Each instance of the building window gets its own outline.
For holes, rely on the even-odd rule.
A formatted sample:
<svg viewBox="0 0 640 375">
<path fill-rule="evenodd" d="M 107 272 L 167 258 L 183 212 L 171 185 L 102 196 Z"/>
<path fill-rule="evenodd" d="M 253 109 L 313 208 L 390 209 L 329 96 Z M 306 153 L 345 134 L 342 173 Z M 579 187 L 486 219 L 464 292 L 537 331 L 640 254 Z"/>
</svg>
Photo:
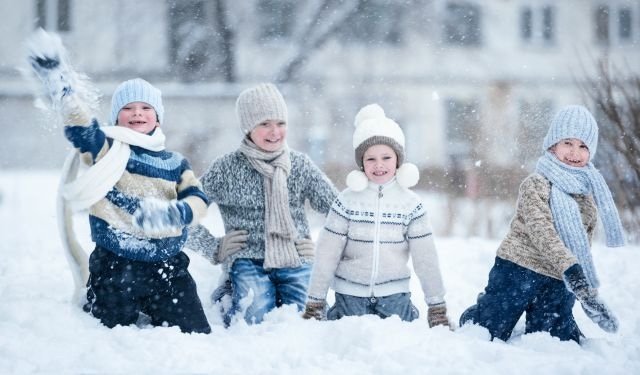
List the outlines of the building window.
<svg viewBox="0 0 640 375">
<path fill-rule="evenodd" d="M 347 42 L 368 42 L 398 45 L 402 43 L 403 39 L 402 25 L 404 24 L 403 20 L 406 8 L 405 4 L 394 2 L 375 0 L 373 1 L 365 1 L 360 3 L 356 12 L 348 18 L 344 25 L 341 29 L 342 41 Z"/>
<path fill-rule="evenodd" d="M 481 24 L 481 10 L 478 5 L 466 2 L 450 2 L 446 4 L 444 24 L 444 36 L 445 42 L 453 45 L 468 46 L 476 46 L 480 45 L 482 41 Z"/>
<path fill-rule="evenodd" d="M 478 109 L 479 105 L 477 101 L 473 100 L 463 100 L 451 99 L 446 102 L 446 126 L 447 152 L 451 161 L 460 162 L 469 161 L 476 157 L 475 148 L 480 131 L 480 118 Z"/>
<path fill-rule="evenodd" d="M 594 12 L 595 34 L 595 39 L 597 43 L 604 46 L 633 43 L 635 38 L 633 24 L 634 26 L 634 9 L 628 6 L 618 6 L 601 5 L 596 7 Z"/>
<path fill-rule="evenodd" d="M 630 41 L 632 38 L 632 15 L 631 8 L 625 7 L 620 9 L 619 10 L 619 17 L 618 15 L 619 22 L 618 27 L 619 25 L 619 37 L 621 41 Z"/>
<path fill-rule="evenodd" d="M 292 0 L 259 0 L 257 7 L 260 25 L 259 32 L 259 38 L 261 41 L 265 40 L 270 41 L 284 39 L 288 39 L 292 36 L 296 11 L 296 2 Z"/>
<path fill-rule="evenodd" d="M 71 31 L 71 0 L 36 0 L 35 5 L 36 18 L 35 27 L 39 27 L 45 29 L 54 31 L 65 32 Z"/>
<path fill-rule="evenodd" d="M 555 39 L 555 8 L 548 5 L 540 7 L 535 7 L 527 6 L 522 8 L 520 16 L 520 32 L 522 40 L 528 43 L 536 43 L 536 42 L 548 44 L 553 43 Z"/>
</svg>

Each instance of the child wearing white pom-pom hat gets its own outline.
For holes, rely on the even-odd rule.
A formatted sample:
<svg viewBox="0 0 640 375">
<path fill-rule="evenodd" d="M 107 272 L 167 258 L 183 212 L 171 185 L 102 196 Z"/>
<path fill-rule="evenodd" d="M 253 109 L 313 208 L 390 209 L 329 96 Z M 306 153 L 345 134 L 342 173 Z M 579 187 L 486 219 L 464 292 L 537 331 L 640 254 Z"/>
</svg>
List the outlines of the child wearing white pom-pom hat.
<svg viewBox="0 0 640 375">
<path fill-rule="evenodd" d="M 317 241 L 316 258 L 311 278 L 304 318 L 336 320 L 344 316 L 377 315 L 384 318 L 397 314 L 403 321 L 412 321 L 418 317 L 418 311 L 411 301 L 409 259 L 411 255 L 414 271 L 419 277 L 428 307 L 428 322 L 430 327 L 437 325 L 449 325 L 444 297 L 444 289 L 431 227 L 423 202 L 418 195 L 409 189 L 417 183 L 419 176 L 417 166 L 404 162 L 405 137 L 397 123 L 387 117 L 380 106 L 372 104 L 362 108 L 356 116 L 353 143 L 358 170 L 352 171 L 347 178 L 347 187 L 335 200 Z M 329 287 L 335 289 L 335 303 L 327 312 L 326 297 Z"/>
</svg>

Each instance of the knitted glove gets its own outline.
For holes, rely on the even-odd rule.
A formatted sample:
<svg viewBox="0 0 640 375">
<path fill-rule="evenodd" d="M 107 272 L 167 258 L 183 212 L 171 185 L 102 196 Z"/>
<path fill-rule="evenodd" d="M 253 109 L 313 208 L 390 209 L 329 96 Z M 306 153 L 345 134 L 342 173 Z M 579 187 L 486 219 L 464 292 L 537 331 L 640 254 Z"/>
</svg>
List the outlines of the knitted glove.
<svg viewBox="0 0 640 375">
<path fill-rule="evenodd" d="M 305 319 L 310 319 L 312 318 L 318 320 L 326 320 L 326 315 L 327 305 L 325 300 L 319 300 L 309 299 L 306 304 L 304 314 L 301 316 Z"/>
<path fill-rule="evenodd" d="M 216 255 L 216 263 L 222 263 L 231 255 L 245 248 L 248 236 L 248 232 L 245 230 L 233 230 L 226 234 L 222 239 L 219 245 L 218 251 Z"/>
<path fill-rule="evenodd" d="M 295 246 L 298 253 L 301 258 L 307 258 L 313 261 L 315 252 L 314 249 L 314 244 L 312 240 L 307 238 L 295 239 Z"/>
<path fill-rule="evenodd" d="M 146 234 L 153 235 L 157 235 L 169 231 L 182 228 L 191 221 L 192 215 L 191 209 L 185 202 L 174 200 L 168 201 L 155 198 L 146 198 L 139 202 L 139 206 L 133 214 L 133 225 L 138 228 L 143 230 Z"/>
<path fill-rule="evenodd" d="M 585 314 L 602 329 L 607 332 L 612 333 L 617 332 L 619 323 L 617 319 L 602 300 L 597 296 L 597 289 L 591 288 L 583 272 L 582 267 L 578 264 L 574 264 L 565 271 L 563 275 L 563 279 L 566 286 L 576 297 L 580 302 Z"/>
<path fill-rule="evenodd" d="M 427 318 L 430 329 L 435 326 L 441 325 L 445 326 L 450 327 L 450 323 L 447 314 L 446 304 L 443 301 L 442 303 L 431 305 L 428 308 Z"/>
</svg>

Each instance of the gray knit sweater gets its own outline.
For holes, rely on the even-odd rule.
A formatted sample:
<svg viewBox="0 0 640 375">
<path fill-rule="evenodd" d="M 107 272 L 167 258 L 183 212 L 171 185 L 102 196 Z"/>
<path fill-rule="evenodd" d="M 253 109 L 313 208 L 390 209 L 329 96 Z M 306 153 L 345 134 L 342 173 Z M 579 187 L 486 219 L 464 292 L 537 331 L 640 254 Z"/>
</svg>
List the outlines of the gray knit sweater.
<svg viewBox="0 0 640 375">
<path fill-rule="evenodd" d="M 397 293 L 409 292 L 411 272 L 407 264 L 411 255 L 414 270 L 420 281 L 428 305 L 444 302 L 444 290 L 431 226 L 424 205 L 418 195 L 396 183 L 395 179 L 385 185 L 377 185 L 371 182 L 364 191 L 357 192 L 347 189 L 340 194 L 333 205 L 317 243 L 316 256 L 309 289 L 309 298 L 324 300 L 330 285 L 336 292 L 359 297 L 386 296 Z"/>
<path fill-rule="evenodd" d="M 540 174 L 534 173 L 527 177 L 520 186 L 516 212 L 512 220 L 509 232 L 497 250 L 497 256 L 515 263 L 523 267 L 544 275 L 561 280 L 564 271 L 577 262 L 576 258 L 564 244 L 554 226 L 553 218 L 549 202 L 551 187 L 550 182 Z M 583 223 L 590 242 L 593 236 L 597 221 L 597 209 L 591 196 L 577 195 L 573 197 L 578 203 Z"/>
<path fill-rule="evenodd" d="M 215 160 L 200 179 L 205 193 L 211 202 L 218 205 L 226 231 L 243 229 L 249 232 L 246 248 L 226 258 L 224 266 L 227 270 L 237 258 L 264 259 L 265 249 L 265 202 L 263 182 L 263 176 L 252 167 L 247 159 L 241 152 L 236 150 Z M 299 238 L 310 238 L 309 226 L 305 211 L 305 205 L 307 201 L 314 210 L 324 214 L 328 212 L 337 194 L 336 189 L 328 178 L 305 154 L 290 150 L 291 170 L 287 180 L 290 210 Z M 190 228 L 189 237 L 185 246 L 200 253 L 210 260 L 215 262 L 221 238 L 214 237 L 203 225 Z M 303 264 L 310 260 L 302 259 Z"/>
</svg>

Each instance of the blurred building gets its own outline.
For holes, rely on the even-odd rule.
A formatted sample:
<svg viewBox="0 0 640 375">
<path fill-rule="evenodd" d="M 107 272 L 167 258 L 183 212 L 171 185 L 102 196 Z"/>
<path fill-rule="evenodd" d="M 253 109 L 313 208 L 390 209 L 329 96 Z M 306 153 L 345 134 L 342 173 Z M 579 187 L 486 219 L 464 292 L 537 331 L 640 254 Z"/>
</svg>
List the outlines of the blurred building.
<svg viewBox="0 0 640 375">
<path fill-rule="evenodd" d="M 104 112 L 97 117 L 104 120 L 112 90 L 120 81 L 139 75 L 162 88 L 166 109 L 165 129 L 171 147 L 188 155 L 199 172 L 216 157 L 237 147 L 240 136 L 234 112 L 235 97 L 242 89 L 260 81 L 277 81 L 290 104 L 290 146 L 310 154 L 340 185 L 347 171 L 354 166 L 352 146 L 353 119 L 359 107 L 377 101 L 406 131 L 408 159 L 429 172 L 430 187 L 449 187 L 451 181 L 460 181 L 461 193 L 476 194 L 468 189 L 496 189 L 501 184 L 512 186 L 539 156 L 541 140 L 553 111 L 568 103 L 586 103 L 578 85 L 594 73 L 597 61 L 619 67 L 622 80 L 625 74 L 640 74 L 640 2 L 627 0 L 397 0 L 245 0 L 137 0 L 30 0 L 20 1 L 0 0 L 0 55 L 0 108 L 1 168 L 59 167 L 67 147 L 62 135 L 33 105 L 30 88 L 15 69 L 24 64 L 24 41 L 38 26 L 60 34 L 76 67 L 89 75 L 104 94 Z M 480 175 L 485 183 L 464 179 Z"/>
</svg>

